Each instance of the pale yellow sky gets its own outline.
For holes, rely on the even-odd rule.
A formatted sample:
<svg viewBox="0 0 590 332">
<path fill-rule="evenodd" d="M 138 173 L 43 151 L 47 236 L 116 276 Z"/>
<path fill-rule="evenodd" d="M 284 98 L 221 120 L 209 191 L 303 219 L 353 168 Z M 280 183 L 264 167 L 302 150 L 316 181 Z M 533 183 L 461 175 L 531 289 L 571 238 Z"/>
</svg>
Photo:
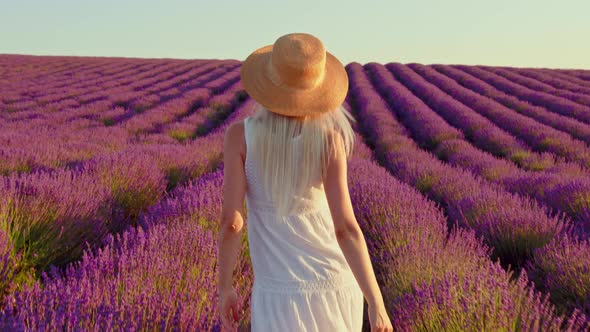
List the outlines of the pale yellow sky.
<svg viewBox="0 0 590 332">
<path fill-rule="evenodd" d="M 272 43 L 283 34 L 294 32 L 312 33 L 323 41 L 327 49 L 345 64 L 354 61 L 365 63 L 373 61 L 380 62 L 468 64 L 500 65 L 504 66 L 590 69 L 590 18 L 590 1 L 502 0 L 484 2 L 461 0 L 437 1 L 312 1 L 308 0 L 288 1 L 253 0 L 249 1 L 130 0 L 126 1 L 20 0 L 0 3 L 0 53 L 148 57 L 243 59 L 256 48 Z"/>
</svg>

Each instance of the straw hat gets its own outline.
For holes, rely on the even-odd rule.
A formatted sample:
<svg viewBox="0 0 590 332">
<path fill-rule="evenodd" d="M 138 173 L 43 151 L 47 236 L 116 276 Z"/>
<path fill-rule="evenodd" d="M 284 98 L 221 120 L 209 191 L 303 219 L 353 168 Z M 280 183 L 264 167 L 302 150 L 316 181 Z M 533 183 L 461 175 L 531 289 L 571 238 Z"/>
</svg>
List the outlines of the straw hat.
<svg viewBox="0 0 590 332">
<path fill-rule="evenodd" d="M 264 46 L 252 52 L 242 64 L 240 73 L 242 83 L 247 93 L 254 99 L 270 111 L 287 116 L 298 116 L 315 115 L 334 110 L 344 102 L 348 89 L 348 75 L 342 63 L 334 56 L 325 50 L 323 43 L 313 35 L 305 33 L 291 33 L 278 38 L 273 45 Z"/>
</svg>

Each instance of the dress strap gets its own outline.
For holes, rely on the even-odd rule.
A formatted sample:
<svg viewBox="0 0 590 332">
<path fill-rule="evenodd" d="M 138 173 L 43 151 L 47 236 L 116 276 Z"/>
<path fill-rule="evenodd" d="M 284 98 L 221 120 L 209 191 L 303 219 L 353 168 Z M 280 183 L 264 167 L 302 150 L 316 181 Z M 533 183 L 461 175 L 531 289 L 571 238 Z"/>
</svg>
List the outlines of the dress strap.
<svg viewBox="0 0 590 332">
<path fill-rule="evenodd" d="M 248 147 L 249 139 L 249 121 L 248 121 L 250 117 L 248 116 L 249 117 L 245 117 L 243 121 L 244 129 L 244 133 L 245 137 L 246 147 Z"/>
</svg>

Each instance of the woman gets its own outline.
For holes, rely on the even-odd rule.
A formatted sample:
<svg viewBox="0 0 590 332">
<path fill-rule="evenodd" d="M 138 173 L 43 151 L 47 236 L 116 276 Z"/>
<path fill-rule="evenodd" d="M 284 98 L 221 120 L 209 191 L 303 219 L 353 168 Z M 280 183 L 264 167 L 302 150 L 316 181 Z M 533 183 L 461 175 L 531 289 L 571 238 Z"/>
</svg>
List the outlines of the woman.
<svg viewBox="0 0 590 332">
<path fill-rule="evenodd" d="M 243 226 L 242 209 L 246 197 L 248 238 L 254 278 L 251 300 L 251 331 L 361 331 L 363 316 L 363 300 L 367 299 L 369 320 L 373 331 L 393 331 L 372 267 L 363 235 L 354 216 L 347 185 L 346 159 L 351 155 L 354 136 L 349 120 L 355 121 L 342 104 L 348 91 L 348 76 L 341 62 L 325 50 L 321 41 L 310 34 L 294 33 L 278 38 L 275 43 L 255 50 L 242 64 L 241 77 L 246 92 L 256 101 L 257 112 L 243 121 L 232 123 L 226 131 L 224 146 L 224 196 L 219 242 L 219 283 L 220 315 L 224 329 L 236 329 L 237 295 L 232 287 L 232 275 L 241 244 Z"/>
</svg>

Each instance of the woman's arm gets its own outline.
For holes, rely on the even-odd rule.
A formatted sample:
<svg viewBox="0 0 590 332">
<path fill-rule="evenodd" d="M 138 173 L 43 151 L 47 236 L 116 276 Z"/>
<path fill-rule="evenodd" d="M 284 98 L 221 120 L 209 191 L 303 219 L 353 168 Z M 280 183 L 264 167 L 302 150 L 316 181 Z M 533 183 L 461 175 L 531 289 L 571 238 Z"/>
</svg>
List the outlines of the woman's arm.
<svg viewBox="0 0 590 332">
<path fill-rule="evenodd" d="M 335 228 L 336 236 L 341 249 L 370 307 L 379 308 L 384 308 L 384 304 L 381 292 L 376 280 L 364 236 L 355 217 L 348 189 L 347 178 L 347 168 L 346 159 L 343 142 L 339 135 L 335 135 L 331 137 L 336 140 L 336 150 L 334 156 L 329 162 L 326 177 L 324 180 L 324 186 Z"/>
<path fill-rule="evenodd" d="M 244 224 L 242 215 L 246 186 L 245 174 L 240 142 L 243 140 L 243 126 L 236 122 L 230 125 L 225 132 L 224 143 L 224 151 L 223 155 L 224 165 L 223 202 L 221 217 L 221 223 L 219 229 L 218 254 L 219 274 L 218 287 L 220 293 L 232 289 L 232 284 L 233 270 L 240 252 L 243 227 Z"/>
</svg>

